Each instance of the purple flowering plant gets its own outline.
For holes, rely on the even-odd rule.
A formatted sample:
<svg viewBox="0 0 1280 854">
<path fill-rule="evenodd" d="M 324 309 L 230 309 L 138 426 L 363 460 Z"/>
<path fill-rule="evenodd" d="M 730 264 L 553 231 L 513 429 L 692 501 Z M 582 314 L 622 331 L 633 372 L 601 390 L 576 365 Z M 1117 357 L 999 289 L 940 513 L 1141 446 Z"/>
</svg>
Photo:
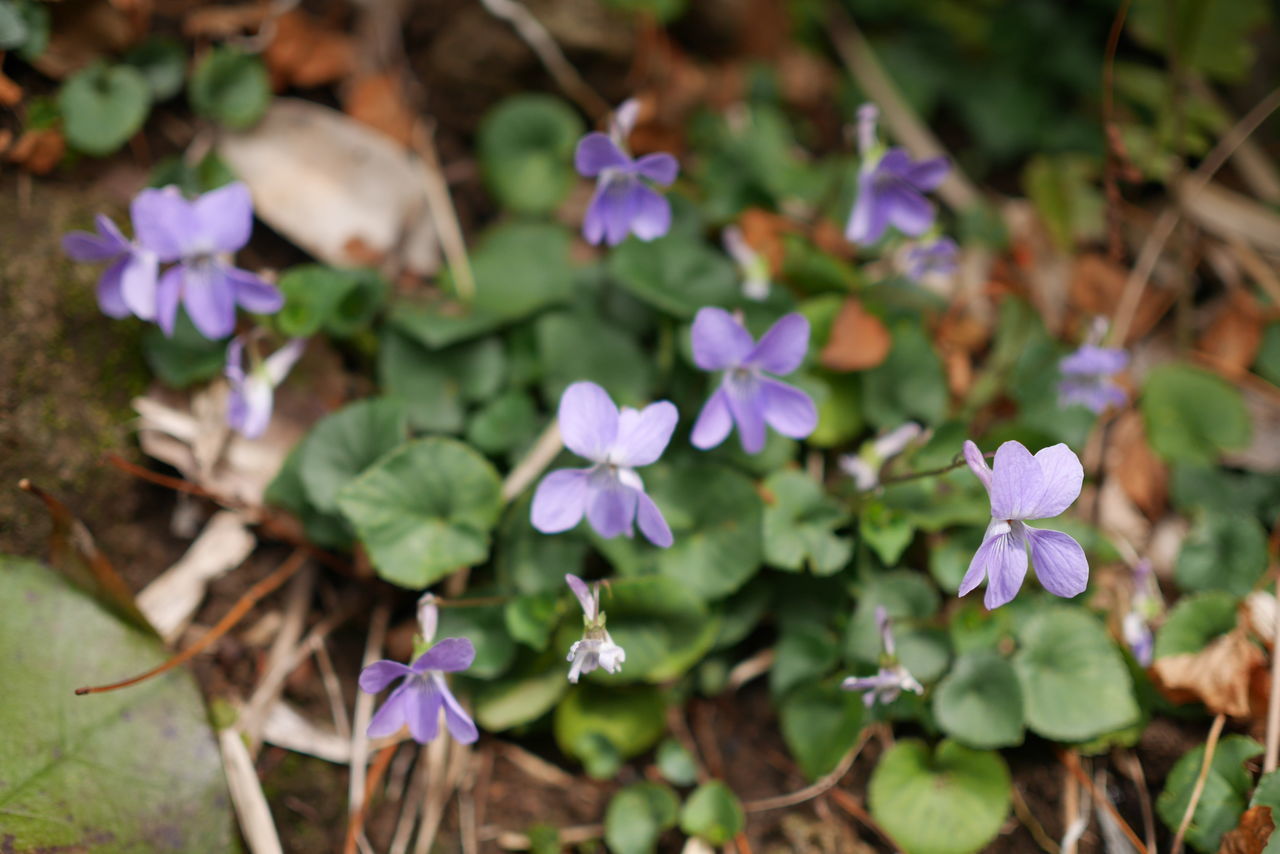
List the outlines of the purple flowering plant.
<svg viewBox="0 0 1280 854">
<path fill-rule="evenodd" d="M 671 209 L 668 199 L 648 185 L 646 181 L 665 187 L 675 181 L 680 167 L 674 156 L 666 153 L 654 153 L 635 158 L 628 153 L 627 140 L 637 118 L 638 104 L 628 100 L 615 114 L 608 134 L 591 131 L 578 142 L 574 160 L 577 171 L 584 177 L 596 179 L 596 188 L 583 220 L 583 233 L 589 243 L 617 246 L 631 233 L 645 242 L 666 235 L 671 223 Z"/>
<path fill-rule="evenodd" d="M 589 587 L 584 581 L 572 574 L 566 574 L 565 579 L 582 608 L 584 629 L 582 639 L 574 642 L 569 651 L 567 658 L 571 665 L 567 680 L 577 684 L 581 674 L 588 673 L 596 669 L 602 669 L 611 674 L 619 673 L 626 656 L 625 650 L 614 642 L 605 626 L 606 615 L 600 608 L 600 581 Z"/>
<path fill-rule="evenodd" d="M 413 740 L 425 744 L 438 735 L 440 714 L 443 710 L 447 729 L 454 739 L 465 745 L 477 741 L 478 731 L 472 719 L 450 690 L 444 674 L 463 671 L 470 667 L 475 657 L 475 648 L 469 639 L 452 637 L 442 639 L 420 655 L 409 665 L 389 660 L 379 660 L 365 667 L 360 673 L 359 684 L 361 691 L 372 694 L 379 693 L 398 680 L 404 680 L 387 698 L 371 719 L 368 728 L 369 738 L 389 737 L 407 725 Z"/>
<path fill-rule="evenodd" d="M 741 321 L 723 309 L 708 306 L 697 313 L 692 330 L 692 344 L 695 363 L 701 370 L 720 373 L 719 385 L 704 405 L 693 427 L 691 441 L 696 447 L 706 450 L 721 444 L 736 425 L 742 447 L 747 453 L 756 454 L 764 449 L 767 425 L 785 436 L 800 439 L 812 433 L 818 423 L 817 408 L 807 393 L 770 375 L 788 375 L 799 367 L 807 352 L 810 330 L 808 320 L 799 313 L 784 315 L 756 342 Z"/>
<path fill-rule="evenodd" d="M 878 141 L 876 129 L 877 110 L 871 105 L 864 105 L 858 112 L 858 140 L 862 162 L 858 176 L 857 195 L 847 223 L 845 235 L 850 242 L 863 246 L 873 244 L 880 240 L 891 226 L 906 236 L 919 238 L 934 225 L 935 209 L 925 194 L 937 189 L 946 178 L 950 165 L 944 156 L 915 161 L 903 148 L 883 148 Z"/>
<path fill-rule="evenodd" d="M 224 374 L 230 386 L 227 417 L 229 426 L 247 438 L 253 439 L 262 435 L 269 424 L 274 406 L 274 390 L 282 383 L 304 351 L 306 339 L 293 339 L 264 360 L 250 347 L 250 367 L 247 372 L 244 367 L 245 341 L 244 336 L 235 336 L 228 347 Z"/>
<path fill-rule="evenodd" d="M 884 605 L 877 605 L 875 612 L 876 623 L 880 634 L 882 651 L 880 667 L 875 675 L 864 677 L 849 677 L 843 681 L 841 687 L 845 690 L 862 692 L 864 704 L 869 708 L 877 704 L 886 705 L 892 703 L 905 691 L 917 694 L 923 694 L 923 687 L 897 659 L 895 642 L 888 613 Z"/>
</svg>

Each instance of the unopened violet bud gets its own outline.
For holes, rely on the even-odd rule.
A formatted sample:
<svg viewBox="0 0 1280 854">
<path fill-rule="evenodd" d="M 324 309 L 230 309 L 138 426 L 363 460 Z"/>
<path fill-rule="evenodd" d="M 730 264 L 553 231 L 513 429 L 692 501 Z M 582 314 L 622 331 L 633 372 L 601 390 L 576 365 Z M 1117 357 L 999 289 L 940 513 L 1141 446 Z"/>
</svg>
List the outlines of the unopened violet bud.
<svg viewBox="0 0 1280 854">
<path fill-rule="evenodd" d="M 867 160 L 878 145 L 877 127 L 879 115 L 879 110 L 876 104 L 872 102 L 868 102 L 861 105 L 857 110 L 856 117 L 858 150 L 861 157 Z"/>
<path fill-rule="evenodd" d="M 877 704 L 888 704 L 894 702 L 904 690 L 918 694 L 923 693 L 923 687 L 906 668 L 899 663 L 896 656 L 896 648 L 887 609 L 879 604 L 875 610 L 875 616 L 881 639 L 882 654 L 880 667 L 876 675 L 864 677 L 849 677 L 844 680 L 841 687 L 846 690 L 863 692 L 864 704 L 869 708 Z"/>
<path fill-rule="evenodd" d="M 929 243 L 913 246 L 906 252 L 906 275 L 914 281 L 919 281 L 930 275 L 949 275 L 957 269 L 958 246 L 953 239 L 943 236 Z"/>
<path fill-rule="evenodd" d="M 922 426 L 911 421 L 883 435 L 863 444 L 858 454 L 843 454 L 838 460 L 839 467 L 853 479 L 858 490 L 864 492 L 876 488 L 880 483 L 880 472 L 885 462 L 900 453 L 925 432 Z"/>
<path fill-rule="evenodd" d="M 719 387 L 706 402 L 693 427 L 691 441 L 695 447 L 706 450 L 722 444 L 736 424 L 742 448 L 752 455 L 763 450 L 766 439 L 766 425 L 785 436 L 798 439 L 808 437 L 817 426 L 818 416 L 815 404 L 805 392 L 770 375 L 787 375 L 798 369 L 807 352 L 810 330 L 808 320 L 800 313 L 787 314 L 778 320 L 757 342 L 737 318 L 720 308 L 706 306 L 696 314 L 692 330 L 692 346 L 695 364 L 702 370 L 721 373 Z"/>
<path fill-rule="evenodd" d="M 1061 359 L 1059 366 L 1061 377 L 1058 388 L 1060 406 L 1081 405 L 1099 415 L 1109 407 L 1122 408 L 1127 401 L 1127 395 L 1123 387 L 1114 378 L 1128 366 L 1129 356 L 1124 350 L 1100 347 L 1087 343 L 1074 352 Z"/>
<path fill-rule="evenodd" d="M 420 597 L 417 604 L 417 618 L 419 626 L 419 633 L 424 643 L 429 644 L 433 641 L 437 630 L 439 617 L 439 610 L 434 593 L 427 592 Z"/>
<path fill-rule="evenodd" d="M 1057 444 L 1032 454 L 1016 440 L 1003 443 L 997 451 L 991 468 L 974 442 L 966 441 L 963 446 L 965 461 L 989 493 L 992 519 L 961 583 L 958 595 L 965 596 L 986 579 L 987 587 L 984 603 L 991 610 L 1012 600 L 1022 585 L 1028 566 L 1028 549 L 1041 585 L 1053 595 L 1071 599 L 1087 587 L 1089 567 L 1083 548 L 1071 535 L 1056 531 L 1038 529 L 1026 524 L 1027 520 L 1049 519 L 1063 513 L 1080 495 L 1084 472 L 1078 457 L 1064 444 Z"/>
</svg>

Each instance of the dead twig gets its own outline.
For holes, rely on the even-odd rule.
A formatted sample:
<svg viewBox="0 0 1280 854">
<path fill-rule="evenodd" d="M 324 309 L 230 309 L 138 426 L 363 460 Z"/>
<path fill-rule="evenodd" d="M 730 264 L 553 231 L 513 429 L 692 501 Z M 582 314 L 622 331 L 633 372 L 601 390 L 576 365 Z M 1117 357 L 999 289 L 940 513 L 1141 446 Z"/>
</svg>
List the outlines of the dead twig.
<svg viewBox="0 0 1280 854">
<path fill-rule="evenodd" d="M 502 485 L 501 494 L 504 502 L 511 502 L 533 483 L 561 451 L 563 444 L 557 421 L 553 420 L 544 430 L 533 446 L 507 476 Z"/>
<path fill-rule="evenodd" d="M 394 744 L 384 748 L 379 752 L 370 768 L 364 787 L 363 797 L 358 808 L 350 816 L 344 848 L 344 854 L 356 854 L 359 839 L 362 834 L 368 806 L 378 783 L 385 773 L 398 746 Z M 356 767 L 353 761 L 352 768 Z"/>
<path fill-rule="evenodd" d="M 1204 758 L 1187 806 L 1181 819 L 1170 849 L 1171 854 L 1180 854 L 1186 833 L 1203 792 L 1216 748 L 1224 726 L 1226 718 L 1224 714 L 1219 714 L 1214 718 L 1205 746 Z"/>
<path fill-rule="evenodd" d="M 1027 830 L 1040 848 L 1048 854 L 1060 854 L 1060 847 L 1057 843 L 1047 832 L 1042 824 L 1034 815 L 1022 795 L 1017 785 L 1013 785 L 1011 792 L 1011 798 L 1014 814 Z"/>
<path fill-rule="evenodd" d="M 246 615 L 257 602 L 281 586 L 306 564 L 306 553 L 300 549 L 294 551 L 286 561 L 269 576 L 256 584 L 240 598 L 232 608 L 212 629 L 186 649 L 160 665 L 134 677 L 107 685 L 79 688 L 74 692 L 78 695 L 101 693 L 131 686 L 168 671 L 186 662 L 206 649 L 224 635 Z"/>
<path fill-rule="evenodd" d="M 831 799 L 850 816 L 873 832 L 895 851 L 903 851 L 906 850 L 876 822 L 871 818 L 857 798 L 842 789 L 832 788 L 829 793 Z"/>
<path fill-rule="evenodd" d="M 1058 755 L 1059 759 L 1070 773 L 1090 794 L 1097 802 L 1102 803 L 1128 839 L 1140 853 L 1146 849 L 1141 839 L 1115 808 L 1110 799 L 1103 796 L 1097 791 L 1093 781 L 1080 765 L 1078 756 L 1073 751 L 1058 749 Z"/>
<path fill-rule="evenodd" d="M 1154 813 L 1143 769 L 1140 761 L 1135 753 L 1126 750 L 1119 753 L 1117 765 L 1123 773 L 1130 778 L 1137 790 L 1144 828 L 1144 834 L 1147 854 L 1157 854 Z"/>
<path fill-rule="evenodd" d="M 252 854 L 284 854 L 270 809 L 248 750 L 238 730 L 234 727 L 218 732 L 218 738 L 228 787 L 243 836 Z"/>
<path fill-rule="evenodd" d="M 313 567 L 295 578 L 287 592 L 283 619 L 270 649 L 262 678 L 254 690 L 239 719 L 240 728 L 248 740 L 251 754 L 256 754 L 261 742 L 261 730 L 268 710 L 282 694 L 285 680 L 293 669 L 293 654 L 303 633 L 315 585 L 315 573 Z"/>
<path fill-rule="evenodd" d="M 869 728 L 864 728 L 855 743 L 840 760 L 835 768 L 812 784 L 793 793 L 746 802 L 743 806 L 744 810 L 749 813 L 792 807 L 824 794 L 838 783 L 850 769 L 864 746 L 869 736 Z"/>
<path fill-rule="evenodd" d="M 354 815 L 360 808 L 363 802 L 368 756 L 368 741 L 367 730 L 372 714 L 375 699 L 374 695 L 360 692 L 356 699 L 351 732 L 351 754 L 349 784 L 349 815 Z M 390 604 L 384 600 L 378 602 L 373 611 L 362 659 L 362 667 L 370 665 L 380 657 L 390 618 Z"/>
<path fill-rule="evenodd" d="M 414 123 L 411 135 L 412 148 L 420 160 L 426 198 L 434 226 L 448 260 L 457 296 L 464 302 L 470 303 L 474 299 L 476 287 L 474 276 L 469 260 L 460 224 L 442 171 L 434 141 L 434 130 L 420 119 Z"/>
</svg>

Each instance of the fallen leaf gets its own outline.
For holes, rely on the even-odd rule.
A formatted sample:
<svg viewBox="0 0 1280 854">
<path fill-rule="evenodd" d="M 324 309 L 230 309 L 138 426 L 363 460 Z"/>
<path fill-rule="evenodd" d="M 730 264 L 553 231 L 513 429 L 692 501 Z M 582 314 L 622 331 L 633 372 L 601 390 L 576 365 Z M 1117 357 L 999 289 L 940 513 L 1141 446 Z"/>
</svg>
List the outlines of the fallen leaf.
<svg viewBox="0 0 1280 854">
<path fill-rule="evenodd" d="M 17 106 L 21 101 L 23 93 L 22 87 L 15 82 L 0 70 L 0 106 L 9 107 L 11 108 Z M 2 62 L 4 54 L 0 51 L 0 62 Z"/>
<path fill-rule="evenodd" d="M 786 218 L 760 208 L 751 207 L 744 210 L 740 217 L 739 224 L 746 242 L 768 262 L 771 274 L 776 275 L 781 272 L 784 263 L 785 249 L 781 235 L 795 230 Z"/>
<path fill-rule="evenodd" d="M 1077 257 L 1070 274 L 1069 300 L 1075 311 L 1091 316 L 1112 316 L 1121 299 L 1128 273 L 1101 254 L 1087 253 Z M 1171 290 L 1149 286 L 1144 290 L 1128 332 L 1125 344 L 1143 337 L 1151 329 L 1172 303 L 1174 296 Z"/>
<path fill-rule="evenodd" d="M 1143 420 L 1138 412 L 1130 410 L 1119 416 L 1112 427 L 1106 462 L 1108 473 L 1118 480 L 1125 493 L 1150 520 L 1155 521 L 1163 516 L 1167 503 L 1169 474 L 1167 466 L 1153 452 L 1146 438 Z"/>
<path fill-rule="evenodd" d="M 230 6 L 197 6 L 187 14 L 183 22 L 183 32 L 187 37 L 220 40 L 257 30 L 271 13 L 270 5 L 256 3 Z"/>
<path fill-rule="evenodd" d="M 866 311 L 857 299 L 848 297 L 842 306 L 832 326 L 830 336 L 820 355 L 820 360 L 823 366 L 835 371 L 852 371 L 872 368 L 882 363 L 888 356 L 892 342 L 889 331 L 878 317 Z"/>
<path fill-rule="evenodd" d="M 1263 667 L 1264 655 L 1261 649 L 1250 640 L 1243 629 L 1238 628 L 1215 639 L 1199 652 L 1174 655 L 1157 659 L 1151 668 L 1156 684 L 1167 697 L 1175 702 L 1201 701 L 1212 713 L 1242 718 L 1250 716 L 1250 683 L 1254 669 Z"/>
<path fill-rule="evenodd" d="M 24 169 L 35 175 L 47 175 L 61 162 L 66 151 L 65 140 L 60 132 L 52 127 L 25 131 L 8 152 L 6 156 L 9 161 L 18 164 Z"/>
<path fill-rule="evenodd" d="M 60 80 L 105 57 L 117 56 L 130 46 L 141 34 L 134 17 L 106 0 L 71 0 L 47 5 L 52 12 L 52 17 L 49 41 L 44 51 L 30 63 L 45 76 Z"/>
<path fill-rule="evenodd" d="M 1198 348 L 1213 358 L 1216 362 L 1237 373 L 1247 371 L 1254 361 L 1262 340 L 1264 320 L 1264 315 L 1255 298 L 1245 289 L 1232 289 L 1221 304 L 1213 319 L 1198 341 Z"/>
<path fill-rule="evenodd" d="M 1273 649 L 1276 631 L 1277 601 L 1273 594 L 1262 591 L 1255 591 L 1246 596 L 1244 614 L 1249 630 L 1270 649 Z"/>
<path fill-rule="evenodd" d="M 363 75 L 353 80 L 343 98 L 343 108 L 348 115 L 360 122 L 379 131 L 407 148 L 411 144 L 415 115 L 404 101 L 401 87 L 393 75 L 387 73 Z"/>
<path fill-rule="evenodd" d="M 313 87 L 331 83 L 346 77 L 354 68 L 355 53 L 351 37 L 318 21 L 301 10 L 294 9 L 276 19 L 274 36 L 264 52 L 264 60 L 278 89 L 288 86 Z"/>
<path fill-rule="evenodd" d="M 1223 837 L 1218 854 L 1263 854 L 1275 828 L 1271 807 L 1263 805 L 1250 807 L 1241 817 L 1238 826 Z"/>
<path fill-rule="evenodd" d="M 56 497 L 24 479 L 18 483 L 20 488 L 41 500 L 49 514 L 52 524 L 49 540 L 49 563 L 70 581 L 93 595 L 98 601 L 135 626 L 154 636 L 155 631 L 136 603 L 132 592 L 117 572 L 109 559 L 101 552 L 88 528 Z"/>
<path fill-rule="evenodd" d="M 224 134 L 217 144 L 218 153 L 250 188 L 257 216 L 298 246 L 327 263 L 343 267 L 366 266 L 371 259 L 390 258 L 398 266 L 420 276 L 433 274 L 439 266 L 439 249 L 426 205 L 425 177 L 420 164 L 392 140 L 333 109 L 297 99 L 275 98 L 263 120 L 250 131 Z"/>
</svg>

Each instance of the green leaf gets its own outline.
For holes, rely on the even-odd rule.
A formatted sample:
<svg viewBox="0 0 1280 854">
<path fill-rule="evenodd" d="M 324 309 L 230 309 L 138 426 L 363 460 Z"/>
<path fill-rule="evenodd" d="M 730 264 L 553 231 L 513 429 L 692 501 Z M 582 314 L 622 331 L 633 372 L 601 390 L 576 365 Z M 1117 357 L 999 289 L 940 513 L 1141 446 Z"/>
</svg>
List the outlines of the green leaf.
<svg viewBox="0 0 1280 854">
<path fill-rule="evenodd" d="M 865 428 L 862 406 L 860 401 L 862 384 L 859 374 L 851 373 L 841 374 L 819 370 L 815 370 L 804 378 L 793 377 L 801 387 L 813 397 L 818 411 L 819 420 L 815 431 L 807 438 L 807 442 L 818 447 L 829 448 L 843 445 L 857 437 Z"/>
<path fill-rule="evenodd" d="M 683 14 L 688 4 L 688 0 L 603 0 L 610 6 L 630 12 L 650 16 L 660 23 L 672 22 Z"/>
<path fill-rule="evenodd" d="M 1265 0 L 1177 0 L 1171 3 L 1160 0 L 1136 0 L 1129 18 L 1128 29 L 1139 42 L 1146 47 L 1162 51 L 1168 56 L 1176 55 L 1185 66 L 1221 80 L 1242 81 L 1255 64 L 1256 52 L 1254 36 L 1269 22 L 1271 16 Z M 1168 20 L 1169 9 L 1173 11 L 1172 28 Z M 1172 29 L 1173 44 L 1169 45 L 1169 35 Z"/>
<path fill-rule="evenodd" d="M 673 233 L 653 241 L 628 240 L 609 253 L 608 272 L 633 295 L 660 310 L 683 319 L 691 319 L 700 308 L 713 305 L 729 306 L 740 298 L 733 265 L 720 253 L 711 249 L 700 239 Z"/>
<path fill-rule="evenodd" d="M 416 338 L 426 347 L 435 349 L 492 331 L 568 299 L 573 288 L 573 270 L 568 260 L 572 236 L 563 226 L 547 223 L 509 223 L 495 226 L 484 234 L 470 254 L 470 261 L 476 289 L 473 304 L 467 305 L 450 298 L 424 303 L 404 302 L 392 308 L 391 321 L 402 331 Z M 446 278 L 453 282 L 453 272 Z"/>
<path fill-rule="evenodd" d="M 698 837 L 715 846 L 724 845 L 740 833 L 745 825 L 745 814 L 740 801 L 730 788 L 723 781 L 711 780 L 698 787 L 690 796 L 682 808 L 680 818 L 680 828 L 686 834 Z"/>
<path fill-rule="evenodd" d="M 1140 711 L 1133 694 L 1132 679 L 1119 651 L 1104 629 L 1094 617 L 1075 607 L 1052 605 L 1029 618 L 1019 632 L 1020 647 L 1013 660 L 1021 684 L 1028 728 L 1047 738 L 1062 741 L 1084 741 L 1130 725 L 1138 719 Z"/>
<path fill-rule="evenodd" d="M 1015 670 L 1007 660 L 993 651 L 980 650 L 961 656 L 939 684 L 933 698 L 933 711 L 939 726 L 947 735 L 968 746 L 976 748 L 992 748 L 1016 746 L 1023 742 L 1024 721 L 1022 693 Z"/>
<path fill-rule="evenodd" d="M 565 573 L 579 573 L 588 550 L 586 541 L 572 532 L 550 537 L 534 529 L 530 521 L 532 492 L 510 506 L 502 523 L 499 534 L 499 546 L 495 551 L 499 578 L 524 594 L 559 593 L 565 589 Z"/>
<path fill-rule="evenodd" d="M 410 426 L 416 430 L 443 433 L 461 432 L 464 423 L 465 401 L 482 401 L 495 392 L 505 373 L 505 356 L 500 339 L 493 337 L 468 341 L 443 350 L 431 351 L 392 327 L 384 327 L 379 341 L 378 370 L 380 384 L 387 394 L 402 403 L 408 415 Z"/>
<path fill-rule="evenodd" d="M 184 388 L 219 375 L 225 367 L 227 344 L 225 340 L 211 341 L 204 338 L 190 320 L 184 309 L 180 307 L 171 337 L 165 336 L 158 326 L 148 327 L 143 334 L 142 343 L 144 356 L 150 369 L 165 383 L 176 388 Z"/>
<path fill-rule="evenodd" d="M 502 508 L 500 476 L 487 461 L 465 444 L 441 437 L 410 441 L 388 454 L 340 491 L 337 505 L 354 526 L 381 578 L 412 589 L 422 589 L 460 567 L 478 565 L 488 557 L 490 532 Z"/>
<path fill-rule="evenodd" d="M 406 415 L 399 401 L 387 399 L 364 399 L 322 418 L 305 438 L 300 463 L 300 476 L 310 504 L 322 512 L 331 513 L 339 511 L 337 496 L 340 490 L 385 454 L 400 445 L 407 437 Z"/>
<path fill-rule="evenodd" d="M 285 305 L 274 318 L 283 334 L 293 337 L 310 337 L 323 329 L 336 337 L 348 337 L 369 325 L 386 297 L 390 285 L 373 270 L 342 270 L 318 264 L 306 264 L 290 268 L 279 280 L 278 286 L 285 298 Z"/>
<path fill-rule="evenodd" d="M 1211 511 L 1199 514 L 1179 553 L 1175 567 L 1175 578 L 1180 586 L 1188 590 L 1223 590 L 1242 596 L 1248 594 L 1267 567 L 1267 533 L 1255 518 L 1237 515 L 1227 515 Z"/>
<path fill-rule="evenodd" d="M 1280 384 L 1280 322 L 1272 322 L 1266 328 L 1253 367 L 1253 371 L 1274 384 Z"/>
<path fill-rule="evenodd" d="M 1229 631 L 1236 626 L 1239 597 L 1218 590 L 1181 597 L 1173 607 L 1156 633 L 1154 651 L 1155 658 L 1201 651 L 1216 637 Z"/>
<path fill-rule="evenodd" d="M 563 199 L 576 178 L 572 165 L 575 147 L 583 132 L 583 124 L 577 113 L 560 98 L 543 94 L 520 94 L 506 98 L 488 113 L 478 129 L 478 145 L 481 168 L 487 185 L 502 205 L 517 212 L 534 214 L 551 212 Z"/>
<path fill-rule="evenodd" d="M 915 527 L 906 515 L 895 510 L 881 500 L 871 500 L 865 504 L 859 517 L 859 534 L 886 566 L 895 566 L 915 536 Z"/>
<path fill-rule="evenodd" d="M 882 364 L 862 374 L 864 394 L 863 411 L 868 421 L 881 429 L 893 429 L 912 419 L 933 425 L 944 419 L 947 403 L 947 387 L 940 359 L 919 323 L 902 321 L 892 326 L 893 343 L 888 357 Z"/>
<path fill-rule="evenodd" d="M 125 63 L 138 69 L 146 80 L 153 100 L 159 102 L 169 99 L 181 91 L 186 73 L 187 56 L 182 44 L 174 39 L 162 36 L 152 36 L 126 54 L 123 59 Z"/>
<path fill-rule="evenodd" d="M 542 366 L 542 389 L 545 400 L 558 401 L 564 390 L 575 381 L 592 381 L 605 388 L 618 405 L 639 406 L 648 401 L 653 386 L 652 361 L 624 331 L 593 315 L 564 312 L 554 312 L 539 318 L 535 325 L 538 356 Z"/>
<path fill-rule="evenodd" d="M 1215 462 L 1222 451 L 1242 448 L 1248 444 L 1251 432 L 1251 423 L 1240 392 L 1215 374 L 1198 368 L 1177 364 L 1166 364 L 1153 369 L 1145 379 L 1140 403 L 1147 435 L 1154 450 L 1167 460 L 1209 464 Z"/>
<path fill-rule="evenodd" d="M 531 445 L 539 431 L 541 419 L 532 397 L 524 391 L 510 390 L 493 399 L 478 410 L 467 422 L 466 437 L 468 442 L 488 454 L 515 454 Z"/>
<path fill-rule="evenodd" d="M 800 471 L 787 470 L 776 473 L 765 480 L 764 489 L 771 499 L 765 506 L 763 537 L 766 563 L 796 572 L 807 566 L 815 575 L 827 575 L 837 572 L 847 564 L 852 554 L 852 542 L 846 537 L 837 536 L 834 532 L 848 522 L 848 511 L 838 502 L 826 495 L 820 484 Z"/>
<path fill-rule="evenodd" d="M 1027 195 L 1032 201 L 1058 247 L 1063 250 L 1070 250 L 1078 241 L 1100 237 L 1104 220 L 1104 202 L 1096 184 L 1098 168 L 1096 159 L 1088 155 L 1074 154 L 1037 154 L 1029 160 L 1022 173 L 1022 185 Z"/>
<path fill-rule="evenodd" d="M 548 593 L 513 597 L 506 603 L 503 612 L 507 630 L 512 638 L 536 650 L 540 651 L 546 648 L 553 630 L 563 611 L 560 605 L 560 601 L 555 595 Z"/>
<path fill-rule="evenodd" d="M 188 97 L 194 112 L 234 130 L 244 130 L 257 123 L 267 109 L 271 96 L 267 71 L 260 58 L 232 47 L 220 46 L 212 49 L 196 65 L 188 86 Z"/>
<path fill-rule="evenodd" d="M 481 681 L 475 684 L 472 694 L 476 723 L 486 732 L 499 732 L 534 721 L 549 712 L 568 690 L 567 667 L 557 656 L 557 661 L 550 668 L 532 672 L 521 672 L 499 679 Z"/>
<path fill-rule="evenodd" d="M 614 795 L 607 808 L 604 822 L 606 843 L 613 854 L 650 854 L 655 851 L 658 840 L 663 831 L 675 826 L 679 809 L 679 800 L 670 787 L 660 783 L 640 782 L 623 788 Z"/>
<path fill-rule="evenodd" d="M 871 814 L 908 854 L 966 854 L 980 850 L 997 836 L 1008 812 L 1011 800 L 1011 782 L 1008 768 L 998 753 L 974 750 L 944 739 L 934 751 L 917 738 L 898 741 L 878 762 L 869 783 L 869 804 Z"/>
<path fill-rule="evenodd" d="M 1280 815 L 1280 772 L 1274 771 L 1261 776 L 1248 806 L 1265 806 L 1270 808 L 1273 818 Z M 1280 836 L 1273 832 L 1261 854 L 1280 854 Z"/>
<path fill-rule="evenodd" d="M 782 700 L 778 710 L 783 737 L 792 755 L 807 778 L 814 780 L 832 771 L 844 755 L 853 747 L 861 731 L 865 707 L 859 694 L 841 689 L 838 685 L 810 684 L 793 692 Z"/>
<path fill-rule="evenodd" d="M 827 674 L 837 663 L 839 651 L 838 641 L 833 632 L 823 625 L 807 622 L 792 622 L 785 625 L 775 646 L 775 658 L 769 673 L 769 683 L 771 692 L 775 698 L 782 697 L 798 684 L 814 681 Z"/>
<path fill-rule="evenodd" d="M 691 753 L 675 738 L 667 738 L 660 743 L 656 751 L 655 762 L 662 776 L 670 783 L 680 786 L 693 785 L 698 777 L 696 763 Z"/>
<path fill-rule="evenodd" d="M 325 513 L 315 508 L 308 499 L 301 475 L 302 453 L 307 442 L 303 441 L 294 446 L 274 478 L 265 491 L 264 500 L 267 505 L 284 508 L 294 514 L 302 523 L 307 537 L 311 542 L 324 548 L 347 549 L 352 545 L 353 535 L 345 519 L 336 513 Z"/>
<path fill-rule="evenodd" d="M 1263 746 L 1247 736 L 1231 734 L 1221 738 L 1213 755 L 1203 789 L 1187 831 L 1186 841 L 1200 852 L 1216 852 L 1224 834 L 1236 826 L 1246 807 L 1252 776 L 1243 766 L 1246 761 L 1263 753 Z M 1166 779 L 1165 788 L 1156 800 L 1156 811 L 1171 832 L 1178 827 L 1188 806 L 1204 761 L 1205 747 L 1201 745 L 1190 750 L 1177 761 Z"/>
<path fill-rule="evenodd" d="M 646 686 L 602 686 L 585 682 L 570 689 L 555 711 L 553 726 L 556 742 L 565 754 L 583 760 L 601 748 L 596 739 L 601 739 L 623 759 L 640 754 L 654 745 L 665 731 L 665 703 L 659 689 Z"/>
<path fill-rule="evenodd" d="M 124 691 L 77 698 L 72 690 L 146 670 L 168 659 L 169 653 L 157 640 L 123 623 L 43 566 L 23 559 L 0 557 L 0 649 L 0 674 L 7 691 L 0 710 L 0 813 L 5 848 L 16 851 L 154 851 L 160 839 L 168 850 L 227 852 L 238 850 L 219 750 L 210 730 L 201 695 L 190 673 L 181 668 Z"/>
<path fill-rule="evenodd" d="M 58 95 L 58 106 L 64 120 L 63 129 L 68 144 L 73 148 L 90 155 L 103 156 L 113 153 L 141 129 L 150 110 L 151 94 L 146 78 L 132 66 L 108 66 L 96 63 L 66 79 Z"/>
<path fill-rule="evenodd" d="M 700 660 L 714 642 L 718 626 L 698 597 L 679 581 L 660 576 L 619 580 L 603 598 L 600 605 L 607 615 L 608 628 L 614 641 L 625 649 L 627 658 L 622 673 L 617 676 L 599 675 L 601 681 L 612 682 L 641 680 L 661 682 L 677 678 Z M 562 645 L 566 649 L 581 632 L 579 623 L 565 633 L 570 640 Z"/>
<path fill-rule="evenodd" d="M 441 609 L 437 635 L 441 637 L 465 637 L 472 641 L 476 652 L 475 659 L 466 672 L 467 677 L 478 679 L 492 679 L 505 672 L 512 662 L 517 650 L 504 618 L 504 608 L 499 605 L 464 605 Z M 475 591 L 475 595 L 483 597 L 483 591 Z M 465 603 L 466 597 L 454 602 Z"/>
<path fill-rule="evenodd" d="M 881 652 L 881 638 L 875 616 L 876 606 L 883 606 L 892 620 L 895 637 L 904 629 L 897 621 L 923 620 L 933 615 L 940 607 L 940 595 L 924 574 L 907 570 L 893 570 L 872 577 L 859 596 L 857 609 L 848 627 L 844 649 L 845 656 L 850 661 L 878 663 Z"/>
</svg>

